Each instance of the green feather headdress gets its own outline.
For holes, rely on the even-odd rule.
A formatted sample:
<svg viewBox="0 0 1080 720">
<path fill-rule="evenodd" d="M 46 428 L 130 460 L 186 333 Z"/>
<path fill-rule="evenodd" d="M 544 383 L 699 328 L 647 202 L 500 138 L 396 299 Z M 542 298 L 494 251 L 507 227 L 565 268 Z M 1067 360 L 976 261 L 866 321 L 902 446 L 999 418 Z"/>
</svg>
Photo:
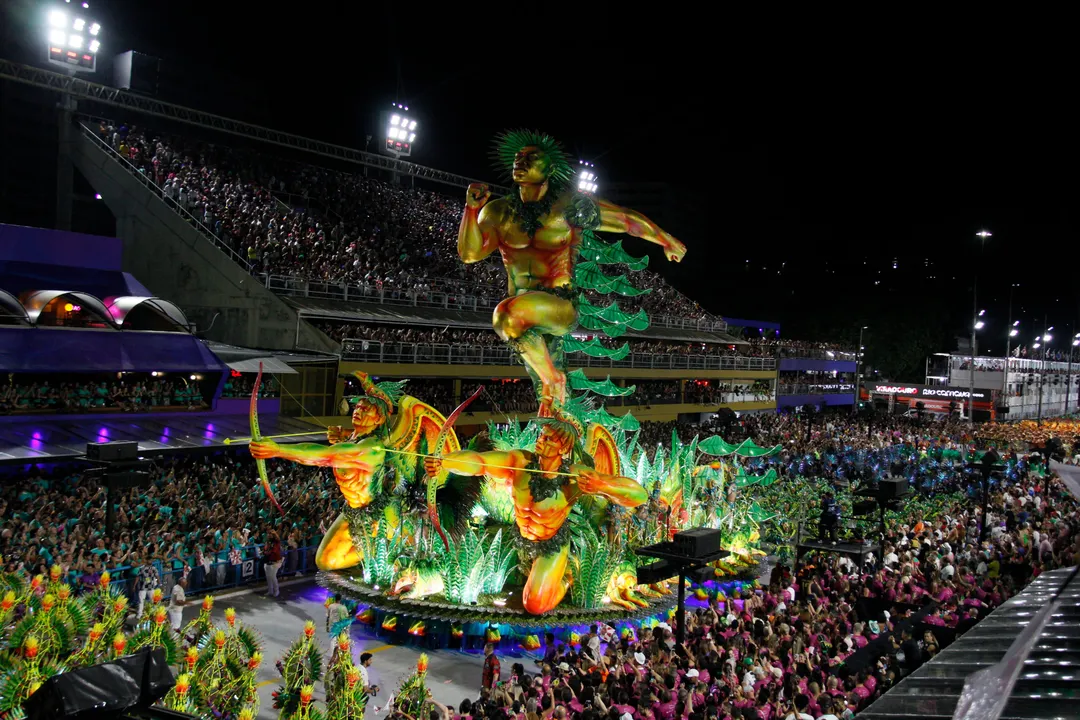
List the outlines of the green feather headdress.
<svg viewBox="0 0 1080 720">
<path fill-rule="evenodd" d="M 382 405 L 385 412 L 390 415 L 395 412 L 397 405 L 404 393 L 404 386 L 409 380 L 393 381 L 374 383 L 367 374 L 361 371 L 352 373 L 360 382 L 365 395 L 349 398 L 349 403 L 353 404 L 362 397 L 375 401 Z"/>
<path fill-rule="evenodd" d="M 572 185 L 574 173 L 569 157 L 562 145 L 550 135 L 538 131 L 526 129 L 507 130 L 496 136 L 493 150 L 491 154 L 492 159 L 498 169 L 512 180 L 514 157 L 521 148 L 534 145 L 543 151 L 548 161 L 548 182 L 555 195 Z"/>
</svg>

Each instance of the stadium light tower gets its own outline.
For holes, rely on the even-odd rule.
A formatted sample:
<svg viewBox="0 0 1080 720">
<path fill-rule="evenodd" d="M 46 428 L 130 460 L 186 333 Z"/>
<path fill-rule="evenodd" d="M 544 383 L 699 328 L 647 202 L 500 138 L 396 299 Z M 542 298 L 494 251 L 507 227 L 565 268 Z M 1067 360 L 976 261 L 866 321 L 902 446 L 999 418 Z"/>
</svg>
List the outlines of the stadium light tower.
<svg viewBox="0 0 1080 720">
<path fill-rule="evenodd" d="M 414 116 L 410 115 L 408 106 L 400 103 L 392 103 L 392 110 L 385 114 L 385 152 L 398 158 L 410 156 L 417 136 L 417 121 Z"/>
<path fill-rule="evenodd" d="M 64 67 L 69 73 L 92 72 L 96 71 L 96 60 L 101 46 L 100 39 L 101 25 L 88 16 L 89 2 L 75 3 L 68 0 L 64 5 L 55 6 L 48 11 L 46 24 L 47 59 L 49 63 Z"/>
<path fill-rule="evenodd" d="M 579 168 L 577 174 L 577 191 L 591 195 L 595 194 L 598 188 L 598 178 L 595 172 L 595 164 L 584 160 L 579 160 Z"/>
</svg>

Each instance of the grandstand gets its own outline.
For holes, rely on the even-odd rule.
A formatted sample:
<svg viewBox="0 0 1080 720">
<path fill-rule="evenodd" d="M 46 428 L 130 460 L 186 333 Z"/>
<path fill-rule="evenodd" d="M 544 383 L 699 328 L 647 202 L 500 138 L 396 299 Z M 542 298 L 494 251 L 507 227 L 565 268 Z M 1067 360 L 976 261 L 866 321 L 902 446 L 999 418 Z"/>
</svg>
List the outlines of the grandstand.
<svg viewBox="0 0 1080 720">
<path fill-rule="evenodd" d="M 463 427 L 532 410 L 516 389 L 526 370 L 490 330 L 490 312 L 505 294 L 505 276 L 495 260 L 467 267 L 456 258 L 455 237 L 462 206 L 459 194 L 470 178 L 281 133 L 24 66 L 3 63 L 0 76 L 61 92 L 80 102 L 66 156 L 95 189 L 115 217 L 123 270 L 141 279 L 156 294 L 171 299 L 200 338 L 244 348 L 336 358 L 333 383 L 325 363 L 312 375 L 305 366 L 283 382 L 282 413 L 336 425 L 347 376 L 360 368 L 377 376 L 447 383 L 439 399 L 449 407 L 479 383 L 490 389 L 462 423 Z M 631 351 L 622 361 L 571 354 L 571 364 L 591 377 L 644 388 L 607 406 L 616 415 L 631 409 L 642 420 L 703 419 L 722 407 L 746 412 L 777 408 L 778 369 L 785 364 L 782 406 L 843 403 L 850 373 L 845 362 L 838 382 L 832 360 L 794 362 L 795 355 L 815 359 L 822 351 L 790 346 L 781 360 L 778 346 L 751 343 L 648 269 L 635 274 L 635 283 L 652 292 L 620 302 L 627 311 L 647 310 L 651 327 L 625 336 Z M 662 396 L 643 389 L 664 387 Z"/>
<path fill-rule="evenodd" d="M 175 301 L 202 337 L 249 348 L 338 355 L 340 375 L 361 368 L 385 377 L 452 378 L 459 398 L 461 383 L 522 378 L 526 373 L 505 348 L 470 342 L 386 344 L 373 338 L 386 329 L 406 327 L 490 335 L 490 311 L 505 294 L 503 272 L 494 262 L 468 267 L 457 261 L 454 239 L 461 210 L 460 191 L 471 179 L 296 137 L 11 63 L 0 68 L 7 78 L 60 91 L 80 103 L 66 155 L 116 217 L 116 233 L 123 243 L 123 269 L 142 279 L 155 293 Z M 677 382 L 681 390 L 664 404 L 641 405 L 644 416 L 668 419 L 729 406 L 747 411 L 775 408 L 776 357 L 747 357 L 737 351 L 742 342 L 726 332 L 726 323 L 668 285 L 660 276 L 645 269 L 634 280 L 652 292 L 625 304 L 627 310 L 646 309 L 652 327 L 627 336 L 633 352 L 623 361 L 570 357 L 590 376 L 629 385 L 649 380 Z M 301 378 L 295 388 L 284 382 L 283 412 L 326 419 L 328 407 L 339 408 L 344 383 L 315 399 L 310 391 L 312 384 Z M 707 395 L 682 389 L 688 383 L 723 383 L 734 391 Z M 348 325 L 350 330 L 334 338 L 325 331 L 327 322 Z"/>
</svg>

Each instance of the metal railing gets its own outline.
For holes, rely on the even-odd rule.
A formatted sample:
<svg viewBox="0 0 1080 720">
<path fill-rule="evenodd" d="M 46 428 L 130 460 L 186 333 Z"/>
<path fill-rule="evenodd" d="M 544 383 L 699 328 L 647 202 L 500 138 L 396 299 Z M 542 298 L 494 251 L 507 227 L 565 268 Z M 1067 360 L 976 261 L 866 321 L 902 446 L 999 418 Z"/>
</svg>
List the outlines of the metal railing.
<svg viewBox="0 0 1080 720">
<path fill-rule="evenodd" d="M 780 358 L 789 359 L 816 359 L 846 361 L 855 362 L 857 359 L 855 351 L 829 350 L 814 348 L 803 348 L 779 346 L 778 353 Z"/>
<path fill-rule="evenodd" d="M 208 570 L 201 566 L 189 567 L 186 573 L 183 568 L 175 569 L 172 560 L 156 561 L 152 563 L 157 570 L 161 589 L 165 598 L 170 597 L 172 588 L 179 577 L 186 577 L 189 583 L 186 591 L 189 595 L 207 593 L 266 581 L 265 568 L 260 546 L 250 545 L 241 549 L 241 563 L 235 564 L 228 560 L 211 563 Z M 282 548 L 283 559 L 277 575 L 280 580 L 316 571 L 315 554 L 318 546 L 312 545 L 294 549 Z M 138 594 L 135 589 L 135 569 L 131 566 L 121 566 L 110 570 L 110 587 L 118 590 L 130 598 L 133 603 L 138 603 Z"/>
<path fill-rule="evenodd" d="M 490 296 L 476 295 L 477 286 L 473 283 L 466 291 L 463 283 L 460 290 L 454 286 L 453 281 L 441 281 L 430 289 L 416 289 L 376 283 L 355 285 L 341 282 L 322 281 L 288 276 L 261 274 L 257 276 L 269 290 L 281 295 L 356 302 L 368 302 L 377 304 L 476 311 L 493 310 L 502 298 L 501 294 L 493 290 Z M 417 282 L 430 286 L 434 283 L 426 280 Z"/>
<path fill-rule="evenodd" d="M 242 267 L 249 268 L 251 264 L 227 243 L 216 235 L 191 213 L 166 195 L 161 187 L 131 162 L 128 158 L 124 158 L 112 145 L 99 136 L 94 130 L 81 123 L 80 127 L 84 135 L 89 138 L 121 164 L 125 169 L 165 203 L 168 207 L 176 212 L 190 224 L 208 240 L 225 252 Z"/>
<path fill-rule="evenodd" d="M 779 383 L 777 390 L 778 395 L 797 395 L 820 394 L 851 394 L 854 390 L 854 385 L 849 383 L 805 384 L 801 384 Z"/>
<path fill-rule="evenodd" d="M 401 364 L 482 365 L 521 365 L 516 355 L 506 346 L 483 347 L 478 345 L 368 341 L 361 339 L 344 339 L 341 359 L 349 361 Z M 776 358 L 724 355 L 631 353 L 622 360 L 596 358 L 577 353 L 571 354 L 569 364 L 574 367 L 656 369 L 687 370 L 775 370 Z"/>
<path fill-rule="evenodd" d="M 300 297 L 393 305 L 481 311 L 494 309 L 505 296 L 505 288 L 480 285 L 463 281 L 401 278 L 402 285 L 414 285 L 423 289 L 408 288 L 379 283 L 359 284 L 306 279 L 302 277 L 258 274 L 264 285 L 275 293 Z M 714 332 L 724 332 L 728 326 L 722 320 L 689 318 L 665 315 L 649 315 L 650 325 L 656 327 Z M 486 293 L 477 293 L 477 289 L 486 289 Z"/>
</svg>

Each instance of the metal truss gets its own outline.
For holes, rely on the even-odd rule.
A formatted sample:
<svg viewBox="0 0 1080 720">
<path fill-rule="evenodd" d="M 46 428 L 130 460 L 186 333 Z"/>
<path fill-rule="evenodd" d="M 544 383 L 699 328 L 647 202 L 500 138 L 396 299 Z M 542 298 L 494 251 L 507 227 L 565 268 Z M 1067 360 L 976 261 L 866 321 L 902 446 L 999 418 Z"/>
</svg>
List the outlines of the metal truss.
<svg viewBox="0 0 1080 720">
<path fill-rule="evenodd" d="M 147 115 L 184 123 L 306 152 L 312 154 L 459 187 L 482 181 L 389 157 L 303 137 L 197 110 L 84 80 L 80 78 L 10 61 L 0 58 L 0 79 L 17 82 L 57 92 L 81 100 L 90 101 Z M 506 188 L 487 184 L 497 191 L 506 192 Z"/>
</svg>

